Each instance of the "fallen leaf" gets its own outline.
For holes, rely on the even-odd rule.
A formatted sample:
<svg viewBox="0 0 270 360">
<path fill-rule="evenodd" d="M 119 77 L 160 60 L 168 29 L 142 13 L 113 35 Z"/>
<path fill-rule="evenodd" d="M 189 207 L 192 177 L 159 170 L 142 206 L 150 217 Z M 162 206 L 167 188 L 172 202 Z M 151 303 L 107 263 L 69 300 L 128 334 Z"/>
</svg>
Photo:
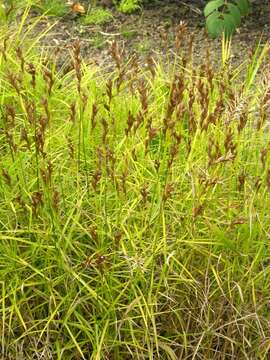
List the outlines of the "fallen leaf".
<svg viewBox="0 0 270 360">
<path fill-rule="evenodd" d="M 81 4 L 77 2 L 75 4 L 74 2 L 71 6 L 71 8 L 72 12 L 76 13 L 83 14 L 86 12 L 85 9 L 85 7 Z"/>
</svg>

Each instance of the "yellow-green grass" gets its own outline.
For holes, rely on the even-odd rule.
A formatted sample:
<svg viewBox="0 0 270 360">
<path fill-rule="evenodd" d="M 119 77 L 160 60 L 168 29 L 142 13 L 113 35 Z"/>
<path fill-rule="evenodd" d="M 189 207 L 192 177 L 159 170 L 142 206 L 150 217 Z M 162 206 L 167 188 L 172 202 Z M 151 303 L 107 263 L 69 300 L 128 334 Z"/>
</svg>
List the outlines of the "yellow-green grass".
<svg viewBox="0 0 270 360">
<path fill-rule="evenodd" d="M 269 103 L 269 46 L 258 46 L 252 57 L 236 69 L 228 65 L 229 47 L 223 46 L 223 63 L 214 71 L 209 61 L 199 69 L 193 67 L 190 55 L 177 54 L 174 63 L 165 65 L 151 61 L 143 70 L 137 67 L 135 60 L 125 61 L 116 43 L 112 44 L 111 54 L 116 63 L 115 70 L 110 73 L 85 65 L 79 54 L 79 43 L 74 44 L 72 54 L 74 69 L 67 72 L 44 53 L 36 51 L 36 42 L 21 41 L 23 32 L 11 31 L 6 39 L 6 29 L 0 34 L 3 46 L 0 57 L 0 149 L 1 153 L 0 204 L 0 319 L 1 355 L 3 359 L 239 359 L 267 359 L 269 355 L 269 231 L 270 185 L 268 113 Z"/>
</svg>

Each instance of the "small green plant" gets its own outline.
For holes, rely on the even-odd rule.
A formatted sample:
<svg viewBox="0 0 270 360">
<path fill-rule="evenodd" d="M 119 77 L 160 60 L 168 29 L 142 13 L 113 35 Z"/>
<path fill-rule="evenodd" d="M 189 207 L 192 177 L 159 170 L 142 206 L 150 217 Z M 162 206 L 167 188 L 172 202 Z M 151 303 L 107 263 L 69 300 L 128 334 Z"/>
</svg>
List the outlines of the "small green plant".
<svg viewBox="0 0 270 360">
<path fill-rule="evenodd" d="M 123 37 L 128 39 L 133 38 L 137 36 L 138 32 L 136 29 L 122 28 L 121 31 L 121 33 Z"/>
<path fill-rule="evenodd" d="M 94 7 L 88 14 L 81 18 L 83 19 L 81 20 L 83 25 L 101 25 L 109 22 L 113 19 L 113 15 L 112 14 L 108 9 L 104 9 L 100 7 Z"/>
<path fill-rule="evenodd" d="M 102 35 L 98 33 L 98 34 L 95 35 L 91 40 L 92 46 L 97 49 L 102 49 L 106 45 L 106 41 Z"/>
<path fill-rule="evenodd" d="M 248 14 L 250 8 L 250 4 L 249 0 L 234 0 L 230 1 L 226 0 L 212 0 L 208 2 L 204 9 L 204 14 L 206 18 L 206 26 L 209 32 L 213 37 L 217 37 L 224 32 L 226 37 L 230 37 L 240 25 L 242 17 Z"/>
<path fill-rule="evenodd" d="M 59 17 L 61 17 L 68 13 L 68 7 L 66 3 L 64 1 L 60 0 L 44 0 L 40 2 L 34 5 L 34 6 L 38 8 L 44 13 L 47 15 Z"/>
<path fill-rule="evenodd" d="M 142 40 L 136 44 L 135 49 L 140 53 L 147 53 L 151 48 L 151 44 L 149 40 L 145 39 Z"/>
<path fill-rule="evenodd" d="M 118 5 L 118 10 L 123 13 L 129 14 L 134 12 L 140 9 L 141 7 L 141 0 L 121 0 L 121 1 Z"/>
</svg>

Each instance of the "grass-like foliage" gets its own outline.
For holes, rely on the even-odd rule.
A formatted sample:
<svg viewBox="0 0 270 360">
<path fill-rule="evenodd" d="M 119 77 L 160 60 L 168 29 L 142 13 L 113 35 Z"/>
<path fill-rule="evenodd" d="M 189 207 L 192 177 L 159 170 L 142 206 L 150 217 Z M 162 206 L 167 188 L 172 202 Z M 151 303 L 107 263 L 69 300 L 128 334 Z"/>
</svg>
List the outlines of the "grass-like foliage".
<svg viewBox="0 0 270 360">
<path fill-rule="evenodd" d="M 0 318 L 1 356 L 5 359 L 267 359 L 269 347 L 269 271 L 270 195 L 269 136 L 268 126 L 270 73 L 267 64 L 269 46 L 257 48 L 240 67 L 234 68 L 229 64 L 229 43 L 223 43 L 223 60 L 219 68 L 214 70 L 208 56 L 203 66 L 197 68 L 192 65 L 192 36 L 189 40 L 184 26 L 180 26 L 177 33 L 175 62 L 165 67 L 149 58 L 146 68 L 141 69 L 135 57 L 126 62 L 120 48 L 113 42 L 110 53 L 116 65 L 114 70 L 102 75 L 100 69 L 85 65 L 80 55 L 80 43 L 74 42 L 72 53 L 72 70 L 58 66 L 56 54 L 49 57 L 42 52 L 37 55 L 34 48 L 35 40 L 28 44 L 20 31 L 1 31 L 0 75 L 0 152 Z M 189 51 L 181 52 L 182 41 L 189 41 Z"/>
</svg>

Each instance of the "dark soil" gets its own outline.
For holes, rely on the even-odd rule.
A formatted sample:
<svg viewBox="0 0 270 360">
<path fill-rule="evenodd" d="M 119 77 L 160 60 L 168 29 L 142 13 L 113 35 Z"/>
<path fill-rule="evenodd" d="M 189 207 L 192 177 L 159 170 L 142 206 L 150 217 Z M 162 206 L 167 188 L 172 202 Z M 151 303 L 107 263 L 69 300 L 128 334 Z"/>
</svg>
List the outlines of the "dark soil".
<svg viewBox="0 0 270 360">
<path fill-rule="evenodd" d="M 110 43 L 116 40 L 120 47 L 124 49 L 127 56 L 135 52 L 143 62 L 150 53 L 155 56 L 163 56 L 173 51 L 177 28 L 182 21 L 186 23 L 190 33 L 194 34 L 194 63 L 200 63 L 204 61 L 207 47 L 209 48 L 211 57 L 214 61 L 219 61 L 221 49 L 220 40 L 213 40 L 206 33 L 203 12 L 205 1 L 201 0 L 185 1 L 177 0 L 173 1 L 163 0 L 146 5 L 142 11 L 131 15 L 124 15 L 110 7 L 113 17 L 108 23 L 101 25 L 82 25 L 81 16 L 70 13 L 59 19 L 55 17 L 45 17 L 34 31 L 40 33 L 46 30 L 55 22 L 55 26 L 42 38 L 42 43 L 49 51 L 58 48 L 60 62 L 64 63 L 71 45 L 75 40 L 79 39 L 81 43 L 82 55 L 87 62 L 93 62 L 104 68 L 112 62 L 108 51 Z M 240 28 L 234 36 L 232 44 L 232 56 L 234 62 L 241 63 L 248 55 L 248 49 L 252 48 L 257 45 L 260 39 L 262 44 L 269 40 L 270 28 L 270 1 L 253 1 L 251 15 L 244 19 Z M 30 21 L 34 20 L 34 12 Z"/>
</svg>

